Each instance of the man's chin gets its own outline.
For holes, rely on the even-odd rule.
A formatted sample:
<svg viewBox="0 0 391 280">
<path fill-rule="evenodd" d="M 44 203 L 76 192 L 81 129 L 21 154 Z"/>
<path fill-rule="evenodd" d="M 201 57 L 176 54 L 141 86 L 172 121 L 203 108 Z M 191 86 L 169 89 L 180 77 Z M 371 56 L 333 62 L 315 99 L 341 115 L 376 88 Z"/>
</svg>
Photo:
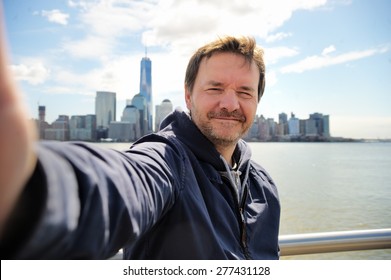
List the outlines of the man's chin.
<svg viewBox="0 0 391 280">
<path fill-rule="evenodd" d="M 226 131 L 223 133 L 216 133 L 216 131 L 215 130 L 209 138 L 215 144 L 226 146 L 234 145 L 238 142 L 241 137 L 241 135 L 237 133 L 231 134 L 233 133 L 228 134 Z"/>
</svg>

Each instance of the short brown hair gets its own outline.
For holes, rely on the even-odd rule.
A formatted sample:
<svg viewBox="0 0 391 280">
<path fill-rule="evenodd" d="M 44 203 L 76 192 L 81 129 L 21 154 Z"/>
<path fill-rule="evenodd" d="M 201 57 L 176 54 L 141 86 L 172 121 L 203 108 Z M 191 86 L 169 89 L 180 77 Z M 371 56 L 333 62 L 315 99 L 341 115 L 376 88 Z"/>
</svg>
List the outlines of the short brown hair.
<svg viewBox="0 0 391 280">
<path fill-rule="evenodd" d="M 262 48 L 256 45 L 256 41 L 253 37 L 241 36 L 242 37 L 225 36 L 209 43 L 197 50 L 190 59 L 186 70 L 185 81 L 185 86 L 191 91 L 192 91 L 198 72 L 201 61 L 204 57 L 209 58 L 215 53 L 220 52 L 229 52 L 243 55 L 248 62 L 254 61 L 259 69 L 260 73 L 258 88 L 258 101 L 260 100 L 264 92 L 265 86 L 265 72 L 264 53 Z"/>
</svg>

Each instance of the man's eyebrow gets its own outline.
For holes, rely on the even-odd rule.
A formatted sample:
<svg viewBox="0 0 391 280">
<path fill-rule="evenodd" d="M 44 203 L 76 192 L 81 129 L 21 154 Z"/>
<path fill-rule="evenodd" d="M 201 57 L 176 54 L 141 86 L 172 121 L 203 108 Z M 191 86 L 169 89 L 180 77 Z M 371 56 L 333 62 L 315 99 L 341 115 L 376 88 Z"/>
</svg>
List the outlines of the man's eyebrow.
<svg viewBox="0 0 391 280">
<path fill-rule="evenodd" d="M 224 83 L 220 82 L 214 80 L 210 80 L 205 84 L 213 86 L 223 86 L 223 84 Z"/>
</svg>

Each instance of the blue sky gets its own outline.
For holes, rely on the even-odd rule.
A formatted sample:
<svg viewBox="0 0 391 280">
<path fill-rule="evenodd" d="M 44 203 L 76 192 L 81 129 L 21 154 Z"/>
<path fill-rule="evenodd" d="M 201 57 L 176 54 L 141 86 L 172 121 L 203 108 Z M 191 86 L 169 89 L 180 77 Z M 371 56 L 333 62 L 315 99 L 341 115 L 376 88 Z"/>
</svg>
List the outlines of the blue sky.
<svg viewBox="0 0 391 280">
<path fill-rule="evenodd" d="M 117 118 L 121 115 L 126 102 L 139 92 L 139 71 L 141 58 L 145 55 L 145 46 L 152 61 L 152 88 L 154 105 L 159 104 L 168 97 L 176 107 L 185 108 L 183 93 L 184 74 L 188 59 L 195 49 L 212 39 L 225 34 L 253 35 L 265 50 L 267 69 L 266 92 L 259 105 L 257 113 L 278 120 L 278 114 L 282 112 L 304 119 L 314 112 L 330 115 L 330 128 L 332 136 L 363 138 L 391 138 L 391 2 L 387 0 L 303 0 L 299 1 L 283 0 L 264 1 L 194 0 L 161 0 L 130 1 L 122 0 L 69 1 L 47 0 L 3 0 L 7 36 L 11 58 L 11 68 L 24 94 L 31 116 L 37 118 L 37 104 L 46 106 L 46 120 L 52 123 L 60 113 L 67 115 L 94 114 L 95 91 L 108 90 L 117 92 Z"/>
</svg>

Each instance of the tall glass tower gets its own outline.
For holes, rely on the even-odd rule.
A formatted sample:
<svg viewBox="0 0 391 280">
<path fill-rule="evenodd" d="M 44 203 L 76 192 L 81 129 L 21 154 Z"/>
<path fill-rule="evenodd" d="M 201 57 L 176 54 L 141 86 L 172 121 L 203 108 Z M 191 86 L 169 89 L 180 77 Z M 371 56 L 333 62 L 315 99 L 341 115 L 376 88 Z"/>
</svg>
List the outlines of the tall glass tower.
<svg viewBox="0 0 391 280">
<path fill-rule="evenodd" d="M 146 56 L 141 60 L 140 69 L 140 94 L 145 98 L 147 105 L 147 129 L 149 133 L 153 130 L 152 123 L 152 85 L 151 64 L 151 60 Z"/>
<path fill-rule="evenodd" d="M 96 123 L 97 127 L 106 128 L 110 127 L 109 126 L 111 121 L 115 121 L 116 119 L 116 92 L 98 91 L 96 93 L 95 103 Z"/>
</svg>

